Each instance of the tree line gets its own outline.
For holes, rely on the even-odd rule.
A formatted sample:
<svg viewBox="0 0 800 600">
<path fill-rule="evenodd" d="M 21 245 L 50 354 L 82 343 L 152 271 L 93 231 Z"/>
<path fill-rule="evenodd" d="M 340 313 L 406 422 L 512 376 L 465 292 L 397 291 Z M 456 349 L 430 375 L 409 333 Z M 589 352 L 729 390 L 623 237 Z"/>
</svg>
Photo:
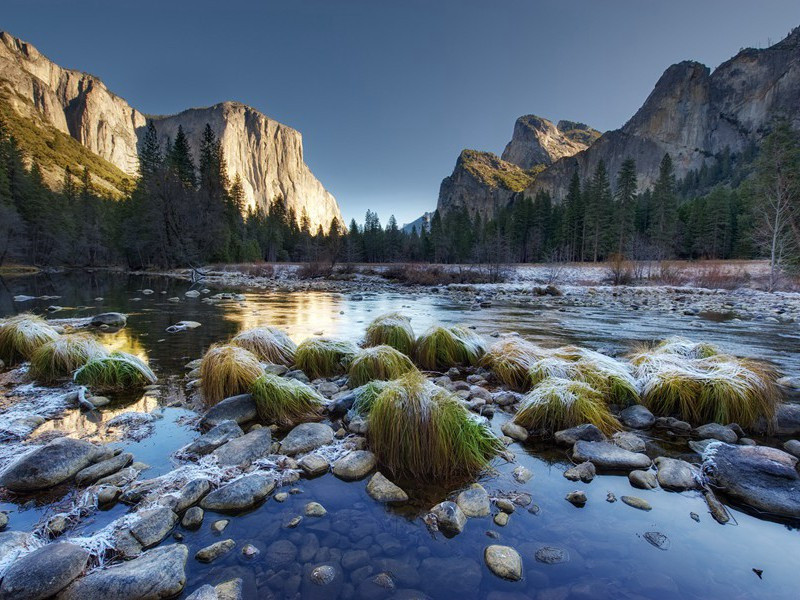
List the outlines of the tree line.
<svg viewBox="0 0 800 600">
<path fill-rule="evenodd" d="M 161 144 L 154 124 L 149 121 L 140 148 L 140 172 L 135 185 L 121 201 L 106 199 L 94 188 L 88 168 L 77 174 L 66 170 L 60 191 L 48 188 L 36 161 L 26 161 L 16 142 L 0 123 L 0 260 L 39 265 L 90 266 L 124 264 L 131 268 L 163 268 L 221 262 L 285 261 L 306 262 L 359 262 L 512 263 L 563 261 L 600 261 L 620 257 L 643 260 L 674 258 L 748 258 L 767 255 L 777 264 L 800 264 L 800 202 L 798 192 L 800 143 L 796 132 L 786 124 L 778 124 L 759 149 L 752 147 L 737 155 L 724 151 L 712 163 L 677 180 L 669 153 L 661 161 L 658 176 L 651 189 L 638 189 L 636 160 L 626 159 L 617 173 L 609 173 L 602 161 L 590 174 L 573 173 L 564 202 L 557 203 L 543 190 L 531 198 L 522 194 L 487 220 L 465 209 L 435 212 L 428 227 L 404 232 L 392 215 L 384 227 L 375 212 L 368 210 L 362 225 L 353 220 L 345 227 L 334 218 L 326 230 L 320 225 L 313 231 L 306 213 L 298 215 L 278 196 L 267 206 L 245 207 L 245 193 L 240 176 L 229 177 L 221 145 L 208 124 L 202 133 L 197 157 L 193 157 L 187 136 L 180 127 L 174 139 Z"/>
</svg>

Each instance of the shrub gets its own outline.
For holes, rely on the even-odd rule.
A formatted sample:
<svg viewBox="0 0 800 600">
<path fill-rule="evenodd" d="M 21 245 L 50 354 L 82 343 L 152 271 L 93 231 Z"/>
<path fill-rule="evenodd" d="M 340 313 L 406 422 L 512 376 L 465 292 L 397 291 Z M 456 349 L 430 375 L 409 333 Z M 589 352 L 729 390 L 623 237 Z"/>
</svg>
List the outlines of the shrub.
<svg viewBox="0 0 800 600">
<path fill-rule="evenodd" d="M 324 338 L 310 338 L 303 341 L 297 348 L 295 355 L 295 363 L 309 378 L 314 379 L 344 374 L 358 351 L 355 345 L 349 342 Z"/>
<path fill-rule="evenodd" d="M 482 339 L 472 331 L 462 326 L 452 326 L 448 327 L 434 326 L 420 336 L 417 342 L 417 361 L 426 370 L 446 370 L 455 366 L 476 365 L 483 356 L 485 349 Z"/>
<path fill-rule="evenodd" d="M 101 343 L 89 334 L 81 333 L 73 333 L 60 336 L 42 345 L 33 352 L 30 371 L 31 376 L 39 381 L 49 382 L 61 377 L 71 376 L 74 371 L 93 359 L 107 356 L 108 353 Z"/>
<path fill-rule="evenodd" d="M 413 355 L 415 344 L 415 336 L 409 319 L 398 313 L 390 313 L 376 318 L 366 329 L 365 346 L 369 347 L 383 345 L 388 345 L 408 356 Z"/>
<path fill-rule="evenodd" d="M 273 423 L 283 427 L 291 426 L 318 416 L 325 404 L 324 398 L 315 390 L 309 386 L 297 380 L 284 378 L 270 374 L 263 374 L 252 384 L 252 393 L 260 419 L 269 424 Z"/>
<path fill-rule="evenodd" d="M 502 449 L 502 445 L 489 429 L 470 414 L 451 393 L 426 380 L 420 373 L 413 372 L 389 383 L 375 399 L 369 415 L 368 443 L 380 463 L 394 476 L 439 482 L 463 476 L 473 476 L 486 467 L 490 459 Z"/>
<path fill-rule="evenodd" d="M 229 345 L 212 345 L 202 359 L 200 367 L 201 388 L 206 405 L 213 405 L 227 397 L 243 393 L 249 392 L 253 384 L 263 374 L 263 369 L 258 358 L 251 352 L 241 347 Z"/>
<path fill-rule="evenodd" d="M 256 327 L 239 333 L 231 340 L 231 344 L 245 349 L 251 352 L 264 362 L 287 366 L 294 364 L 294 357 L 297 347 L 288 335 L 280 329 L 272 327 Z"/>
<path fill-rule="evenodd" d="M 588 384 L 580 381 L 551 377 L 541 382 L 530 392 L 526 395 L 520 408 L 512 420 L 517 424 L 531 431 L 545 431 L 550 433 L 591 422 L 607 435 L 622 428 L 620 424 L 610 412 L 601 393 Z"/>
<path fill-rule="evenodd" d="M 79 369 L 75 371 L 73 378 L 76 383 L 88 386 L 98 390 L 121 390 L 127 388 L 135 388 L 154 383 L 158 380 L 154 373 L 144 361 L 133 355 L 121 352 L 115 352 L 107 356 L 103 356 L 92 359 Z"/>
<path fill-rule="evenodd" d="M 416 367 L 409 357 L 390 346 L 382 345 L 360 350 L 351 363 L 349 370 L 349 381 L 351 386 L 360 386 L 374 380 L 388 380 L 395 379 L 411 371 L 415 371 Z"/>
<path fill-rule="evenodd" d="M 8 318 L 0 324 L 0 359 L 10 366 L 31 359 L 34 351 L 44 344 L 53 340 L 59 336 L 58 332 L 43 319 L 35 314 L 25 313 Z"/>
</svg>

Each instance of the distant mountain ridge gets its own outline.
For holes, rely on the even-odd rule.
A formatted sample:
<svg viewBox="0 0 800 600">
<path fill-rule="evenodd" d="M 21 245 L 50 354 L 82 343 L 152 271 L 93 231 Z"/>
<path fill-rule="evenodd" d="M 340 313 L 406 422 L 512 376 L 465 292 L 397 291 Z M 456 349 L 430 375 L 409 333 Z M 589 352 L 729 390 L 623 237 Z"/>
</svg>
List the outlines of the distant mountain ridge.
<svg viewBox="0 0 800 600">
<path fill-rule="evenodd" d="M 193 108 L 174 115 L 148 117 L 109 90 L 99 78 L 78 71 L 62 68 L 43 55 L 31 45 L 5 32 L 0 32 L 0 106 L 6 116 L 16 119 L 17 130 L 25 123 L 40 130 L 30 132 L 30 138 L 48 134 L 65 146 L 70 146 L 67 135 L 97 157 L 88 157 L 78 149 L 70 148 L 68 153 L 82 164 L 65 165 L 63 157 L 51 157 L 45 169 L 51 184 L 57 185 L 65 167 L 70 166 L 77 173 L 87 161 L 95 161 L 90 169 L 98 186 L 116 194 L 138 171 L 138 149 L 148 118 L 152 119 L 161 139 L 174 138 L 178 126 L 182 126 L 197 157 L 200 135 L 207 122 L 221 141 L 230 177 L 239 174 L 242 179 L 247 207 L 266 206 L 277 196 L 282 196 L 299 217 L 305 212 L 313 229 L 321 225 L 326 230 L 334 218 L 343 221 L 339 207 L 335 199 L 314 176 L 304 161 L 302 136 L 299 132 L 268 117 L 253 108 L 237 102 L 225 102 L 206 108 Z M 25 149 L 36 154 L 38 146 L 32 141 Z"/>
</svg>

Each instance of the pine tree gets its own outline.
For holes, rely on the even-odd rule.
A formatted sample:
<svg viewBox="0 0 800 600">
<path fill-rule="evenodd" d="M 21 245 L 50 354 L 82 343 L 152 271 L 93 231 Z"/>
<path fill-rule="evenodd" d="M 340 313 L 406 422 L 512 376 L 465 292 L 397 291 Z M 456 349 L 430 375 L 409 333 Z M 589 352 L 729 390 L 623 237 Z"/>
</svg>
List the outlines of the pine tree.
<svg viewBox="0 0 800 600">
<path fill-rule="evenodd" d="M 193 189 L 197 186 L 195 165 L 192 158 L 188 140 L 183 130 L 182 126 L 179 125 L 175 140 L 168 152 L 167 160 L 172 170 L 183 184 L 188 188 Z"/>
<path fill-rule="evenodd" d="M 669 154 L 665 154 L 660 164 L 658 178 L 653 189 L 652 204 L 651 238 L 659 251 L 662 259 L 674 255 L 675 238 L 677 219 L 677 206 L 676 183 L 672 160 Z"/>
<path fill-rule="evenodd" d="M 141 177 L 146 178 L 154 175 L 161 167 L 163 163 L 163 158 L 156 128 L 152 120 L 148 120 L 146 129 L 139 155 Z"/>
<path fill-rule="evenodd" d="M 568 260 L 577 260 L 582 244 L 581 236 L 582 232 L 583 209 L 581 197 L 581 187 L 579 174 L 577 168 L 573 173 L 569 186 L 567 195 L 565 201 L 564 232 L 563 236 L 567 245 Z"/>
<path fill-rule="evenodd" d="M 634 159 L 630 158 L 623 162 L 617 176 L 614 217 L 617 232 L 616 239 L 616 252 L 620 257 L 624 255 L 629 246 L 635 225 L 637 186 L 636 165 Z"/>
</svg>

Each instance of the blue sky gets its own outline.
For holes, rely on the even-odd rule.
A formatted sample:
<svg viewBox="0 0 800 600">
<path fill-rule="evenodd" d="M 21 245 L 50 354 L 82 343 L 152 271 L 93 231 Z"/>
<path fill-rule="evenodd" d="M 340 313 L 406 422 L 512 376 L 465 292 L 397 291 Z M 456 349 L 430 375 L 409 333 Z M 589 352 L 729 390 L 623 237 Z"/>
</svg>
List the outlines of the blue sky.
<svg viewBox="0 0 800 600">
<path fill-rule="evenodd" d="M 163 114 L 231 99 L 243 102 L 304 133 L 305 159 L 319 179 L 337 197 L 346 218 L 362 219 L 367 208 L 378 211 L 383 223 L 394 213 L 401 224 L 434 207 L 441 179 L 450 173 L 461 148 L 474 148 L 501 153 L 518 116 L 533 113 L 552 119 L 581 120 L 603 131 L 621 126 L 639 107 L 666 66 L 692 58 L 714 67 L 745 47 L 777 42 L 800 22 L 800 4 L 797 0 L 733 1 L 566 0 L 543 2 L 528 0 L 285 0 L 278 2 L 143 0 L 132 2 L 73 0 L 3 0 L 0 27 L 32 43 L 59 64 L 93 73 L 133 105 L 146 113 Z"/>
</svg>

